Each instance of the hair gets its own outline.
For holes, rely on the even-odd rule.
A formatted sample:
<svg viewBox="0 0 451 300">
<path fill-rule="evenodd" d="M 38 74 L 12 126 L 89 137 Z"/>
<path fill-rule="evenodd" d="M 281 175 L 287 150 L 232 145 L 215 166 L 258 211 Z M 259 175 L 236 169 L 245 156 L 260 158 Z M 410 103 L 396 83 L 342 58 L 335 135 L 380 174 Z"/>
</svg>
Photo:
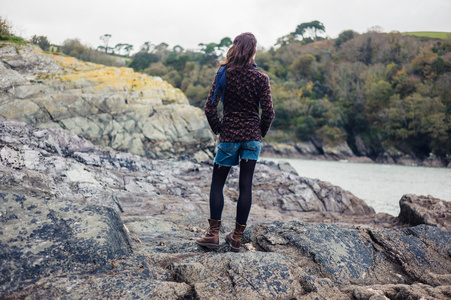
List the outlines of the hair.
<svg viewBox="0 0 451 300">
<path fill-rule="evenodd" d="M 228 69 L 243 68 L 248 67 L 253 65 L 253 58 L 256 52 L 257 41 L 255 37 L 252 33 L 247 32 L 239 35 L 234 39 L 233 44 L 227 53 L 225 62 L 220 65 L 223 66 L 227 66 Z"/>
</svg>

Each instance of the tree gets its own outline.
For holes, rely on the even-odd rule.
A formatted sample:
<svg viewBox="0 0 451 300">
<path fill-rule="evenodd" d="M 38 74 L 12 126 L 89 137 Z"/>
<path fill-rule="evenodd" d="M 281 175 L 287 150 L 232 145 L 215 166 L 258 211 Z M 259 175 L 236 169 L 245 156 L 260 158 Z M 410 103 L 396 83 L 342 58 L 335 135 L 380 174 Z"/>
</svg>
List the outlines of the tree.
<svg viewBox="0 0 451 300">
<path fill-rule="evenodd" d="M 227 48 L 228 49 L 233 43 L 233 41 L 228 37 L 224 37 L 217 46 L 218 50 L 223 54 Z"/>
<path fill-rule="evenodd" d="M 127 44 L 120 43 L 116 45 L 113 49 L 113 54 L 118 54 L 120 55 L 122 50 L 126 45 Z"/>
<path fill-rule="evenodd" d="M 167 59 L 164 63 L 165 66 L 172 66 L 177 71 L 182 71 L 185 67 L 186 62 L 190 59 L 189 58 L 187 55 L 182 55 L 184 56 L 176 57 L 172 56 Z"/>
<path fill-rule="evenodd" d="M 13 36 L 13 27 L 11 23 L 5 18 L 0 16 L 0 35 L 9 36 Z"/>
<path fill-rule="evenodd" d="M 403 151 L 408 153 L 410 152 L 421 158 L 427 157 L 431 150 L 439 154 L 449 154 L 451 142 L 450 122 L 446 117 L 444 105 L 436 98 L 424 97 L 417 93 L 402 99 L 396 95 L 392 97 L 391 105 L 385 109 L 384 129 L 390 140 L 397 145 Z"/>
<path fill-rule="evenodd" d="M 127 54 L 129 57 L 131 52 L 133 49 L 133 45 L 129 44 L 124 44 L 124 49 L 127 53 Z"/>
<path fill-rule="evenodd" d="M 63 42 L 61 49 L 61 50 L 64 54 L 72 56 L 79 57 L 78 55 L 83 52 L 87 51 L 87 48 L 83 45 L 82 44 L 79 39 L 68 39 Z"/>
<path fill-rule="evenodd" d="M 299 77 L 299 79 L 310 76 L 310 69 L 312 64 L 315 60 L 314 56 L 310 54 L 305 54 L 307 55 L 302 55 L 295 59 L 293 63 L 292 63 L 290 67 L 291 71 Z"/>
<path fill-rule="evenodd" d="M 107 66 L 124 67 L 125 65 L 123 60 L 114 57 L 103 52 L 97 51 L 93 49 L 81 44 L 80 40 L 76 39 L 68 39 L 63 42 L 63 45 L 59 48 L 64 54 L 75 57 L 82 60 L 105 65 Z M 103 50 L 103 46 L 100 46 L 96 49 Z"/>
<path fill-rule="evenodd" d="M 379 111 L 388 106 L 390 98 L 393 94 L 393 90 L 390 84 L 383 80 L 381 80 L 376 83 L 374 81 L 365 92 L 367 99 L 365 107 L 366 109 L 366 116 L 370 123 L 378 122 L 379 118 L 378 115 Z"/>
<path fill-rule="evenodd" d="M 206 44 L 202 43 L 198 43 L 200 44 L 198 45 L 202 47 L 201 50 L 204 54 L 200 61 L 201 66 L 202 65 L 206 65 L 218 59 L 218 55 L 216 54 L 216 50 L 218 46 L 218 44 L 214 43 L 210 43 Z"/>
<path fill-rule="evenodd" d="M 295 41 L 295 36 L 292 34 L 288 34 L 286 35 L 281 37 L 277 39 L 275 46 L 285 46 Z"/>
<path fill-rule="evenodd" d="M 338 48 L 344 43 L 354 38 L 357 34 L 352 30 L 348 30 L 341 32 L 336 40 L 335 39 L 334 45 Z"/>
<path fill-rule="evenodd" d="M 172 50 L 176 55 L 181 54 L 184 50 L 184 48 L 179 45 L 175 45 L 172 49 Z"/>
<path fill-rule="evenodd" d="M 316 128 L 316 124 L 315 120 L 312 116 L 308 115 L 306 116 L 302 116 L 298 117 L 296 121 L 296 125 L 295 134 L 297 138 L 303 141 L 310 139 L 312 134 L 314 133 Z"/>
<path fill-rule="evenodd" d="M 34 35 L 31 40 L 33 44 L 35 44 L 39 46 L 42 50 L 47 51 L 49 50 L 50 44 L 50 43 L 46 36 L 38 36 Z"/>
<path fill-rule="evenodd" d="M 134 69 L 136 71 L 142 71 L 148 68 L 152 62 L 153 63 L 158 62 L 158 57 L 156 54 L 152 53 L 148 53 L 144 51 L 140 51 L 133 56 L 133 59 L 129 66 L 130 67 Z"/>
<path fill-rule="evenodd" d="M 325 26 L 320 22 L 316 20 L 311 22 L 303 23 L 299 24 L 296 29 L 293 33 L 291 33 L 294 37 L 301 36 L 303 40 L 307 37 L 310 37 L 316 40 L 318 39 L 318 33 L 324 33 L 325 31 Z"/>
<path fill-rule="evenodd" d="M 201 50 L 206 55 L 215 55 L 216 52 L 215 51 L 218 46 L 218 44 L 214 43 L 210 43 L 206 44 L 202 43 L 197 44 L 202 47 Z"/>
<path fill-rule="evenodd" d="M 166 49 L 170 46 L 166 43 L 162 42 L 154 47 L 154 51 L 153 52 L 159 57 L 161 61 L 164 61 L 166 58 L 168 54 L 168 50 Z"/>
<path fill-rule="evenodd" d="M 105 34 L 99 38 L 104 42 L 104 45 L 105 53 L 107 53 L 109 49 L 108 44 L 111 37 L 111 34 Z"/>
<path fill-rule="evenodd" d="M 149 41 L 145 42 L 141 47 L 141 51 L 146 52 L 150 52 L 150 48 L 153 47 L 154 47 L 156 46 Z"/>
</svg>

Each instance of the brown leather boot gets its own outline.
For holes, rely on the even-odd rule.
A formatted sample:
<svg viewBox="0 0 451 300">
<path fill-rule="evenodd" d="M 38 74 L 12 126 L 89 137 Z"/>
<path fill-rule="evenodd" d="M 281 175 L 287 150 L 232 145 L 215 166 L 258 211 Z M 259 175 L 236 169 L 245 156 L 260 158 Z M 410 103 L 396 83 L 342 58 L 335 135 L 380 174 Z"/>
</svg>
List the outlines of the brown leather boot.
<svg viewBox="0 0 451 300">
<path fill-rule="evenodd" d="M 221 220 L 218 220 L 208 219 L 210 226 L 207 232 L 203 238 L 196 239 L 196 243 L 201 246 L 213 249 L 218 249 L 219 247 L 219 231 L 221 223 Z"/>
<path fill-rule="evenodd" d="M 226 237 L 226 241 L 230 246 L 232 251 L 234 252 L 238 252 L 240 251 L 241 241 L 246 225 L 240 225 L 240 224 L 236 222 L 236 225 L 234 231 L 230 232 Z"/>
</svg>

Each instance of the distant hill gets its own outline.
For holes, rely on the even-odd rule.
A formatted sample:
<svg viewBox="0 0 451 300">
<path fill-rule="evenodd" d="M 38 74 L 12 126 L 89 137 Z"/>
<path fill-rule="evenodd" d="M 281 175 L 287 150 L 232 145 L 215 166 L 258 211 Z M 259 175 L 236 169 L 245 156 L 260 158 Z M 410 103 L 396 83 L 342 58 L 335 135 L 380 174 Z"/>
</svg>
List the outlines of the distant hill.
<svg viewBox="0 0 451 300">
<path fill-rule="evenodd" d="M 404 32 L 401 34 L 405 35 L 409 35 L 421 37 L 435 38 L 440 39 L 451 39 L 451 32 L 443 32 L 425 31 L 421 31 L 417 32 Z"/>
</svg>

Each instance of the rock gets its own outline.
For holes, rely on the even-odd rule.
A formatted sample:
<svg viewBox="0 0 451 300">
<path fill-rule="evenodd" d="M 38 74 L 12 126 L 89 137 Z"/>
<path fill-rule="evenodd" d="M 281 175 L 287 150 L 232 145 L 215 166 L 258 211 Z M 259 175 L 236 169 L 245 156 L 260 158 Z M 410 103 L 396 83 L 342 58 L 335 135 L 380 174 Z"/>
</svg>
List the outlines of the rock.
<svg viewBox="0 0 451 300">
<path fill-rule="evenodd" d="M 225 253 L 222 255 L 197 255 L 190 258 L 186 258 L 177 263 L 170 266 L 176 273 L 179 279 L 193 284 L 197 296 L 201 299 L 228 299 L 236 297 L 240 298 L 245 297 L 249 299 L 266 299 L 277 297 L 282 299 L 291 298 L 301 294 L 303 290 L 298 280 L 299 275 L 295 273 L 297 269 L 295 261 L 289 259 L 276 253 L 247 252 L 240 255 L 234 255 L 230 253 Z"/>
<path fill-rule="evenodd" d="M 310 140 L 305 142 L 295 143 L 271 143 L 265 142 L 262 147 L 262 156 L 273 157 L 298 158 L 315 159 L 320 159 L 337 160 L 346 159 L 353 160 L 358 158 L 352 151 L 348 145 L 344 142 L 337 145 L 324 145 L 321 143 L 314 143 Z"/>
<path fill-rule="evenodd" d="M 395 285 L 391 284 L 385 285 L 373 285 L 362 287 L 354 287 L 352 286 L 346 289 L 347 293 L 352 296 L 352 299 L 360 300 L 364 300 L 368 299 L 372 300 L 393 299 L 449 299 L 449 286 L 433 287 L 425 284 L 415 283 L 410 285 L 404 284 L 399 284 Z"/>
<path fill-rule="evenodd" d="M 289 162 L 285 161 L 279 161 L 276 165 L 276 163 L 272 161 L 268 161 L 264 159 L 260 159 L 258 163 L 263 164 L 269 166 L 273 168 L 276 168 L 282 171 L 296 175 L 298 175 L 297 171 L 291 166 Z"/>
<path fill-rule="evenodd" d="M 310 142 L 294 143 L 273 143 L 263 142 L 261 154 L 263 156 L 274 157 L 297 158 L 312 158 L 323 154 L 319 151 L 318 151 L 316 147 L 313 143 L 309 141 Z"/>
<path fill-rule="evenodd" d="M 451 286 L 451 262 L 449 257 L 451 232 L 425 225 L 420 225 L 404 231 L 389 229 L 364 229 L 344 227 L 333 225 L 308 224 L 293 221 L 286 223 L 261 224 L 253 227 L 250 236 L 257 249 L 283 254 L 294 259 L 308 274 L 320 278 L 328 278 L 336 285 L 341 286 L 341 291 L 346 293 L 345 285 L 360 285 L 365 286 L 377 284 L 396 285 L 412 284 L 418 282 L 425 284 L 438 295 L 437 299 L 446 299 L 446 295 L 440 287 Z"/>
<path fill-rule="evenodd" d="M 349 157 L 354 157 L 355 155 L 345 141 L 336 145 L 324 145 L 323 148 L 324 154 L 328 156 L 336 157 L 339 159 L 341 159 Z"/>
<path fill-rule="evenodd" d="M 355 147 L 357 151 L 358 154 L 364 156 L 370 156 L 371 153 L 370 152 L 366 143 L 362 137 L 361 135 L 356 135 L 355 138 Z"/>
<path fill-rule="evenodd" d="M 224 190 L 225 204 L 218 251 L 209 251 L 197 245 L 195 239 L 202 236 L 208 224 L 208 194 L 213 163 L 181 159 L 150 160 L 145 157 L 98 147 L 85 139 L 59 128 L 37 128 L 18 121 L 0 119 L 0 299 L 80 298 L 228 299 L 350 299 L 419 298 L 448 299 L 451 284 L 450 231 L 424 224 L 413 227 L 401 224 L 397 218 L 384 214 L 377 214 L 361 200 L 350 193 L 328 183 L 297 176 L 284 164 L 261 162 L 256 166 L 253 205 L 240 253 L 232 253 L 224 239 L 234 224 L 239 172 L 233 167 Z"/>
<path fill-rule="evenodd" d="M 386 163 L 406 165 L 415 166 L 419 166 L 424 165 L 422 166 L 437 167 L 447 167 L 447 158 L 443 159 L 443 160 L 439 158 L 432 154 L 428 157 L 424 159 L 423 158 L 419 158 L 412 154 L 407 154 L 402 152 L 395 148 L 390 148 L 386 149 L 386 151 L 378 156 L 375 160 L 378 163 Z"/>
<path fill-rule="evenodd" d="M 9 87 L 27 83 L 27 80 L 16 71 L 12 70 L 6 68 L 2 62 L 0 62 L 0 79 L 1 77 L 0 84 L 0 89 L 3 89 Z M 5 101 L 4 99 L 2 102 Z"/>
<path fill-rule="evenodd" d="M 42 128 L 59 127 L 68 130 L 86 138 L 96 144 L 152 158 L 167 158 L 182 154 L 200 159 L 211 158 L 214 147 L 214 138 L 202 110 L 189 105 L 188 100 L 179 89 L 174 88 L 160 78 L 133 72 L 133 69 L 108 67 L 80 61 L 74 58 L 55 54 L 46 54 L 34 45 L 16 45 L 5 43 L 0 48 L 0 117 L 26 122 Z"/>
<path fill-rule="evenodd" d="M 318 151 L 318 150 L 314 144 L 310 141 L 303 141 L 305 142 L 296 143 L 295 146 L 296 149 L 299 153 L 307 155 L 314 155 L 321 154 L 321 151 Z"/>
<path fill-rule="evenodd" d="M 371 239 L 383 249 L 387 249 L 385 255 L 391 262 L 399 267 L 402 272 L 403 280 L 408 283 L 417 282 L 426 283 L 434 286 L 447 285 L 451 285 L 451 268 L 449 256 L 451 249 L 450 241 L 451 235 L 451 231 L 443 231 L 435 227 L 424 225 L 419 225 L 402 231 L 386 229 L 382 230 L 377 229 L 370 232 Z"/>
<path fill-rule="evenodd" d="M 108 265 L 110 260 L 131 255 L 131 247 L 119 216 L 111 209 L 99 206 L 82 205 L 74 202 L 60 201 L 48 201 L 27 196 L 2 192 L 0 196 L 1 207 L 0 218 L 1 227 L 0 234 L 0 271 L 1 277 L 0 281 L 1 291 L 6 292 L 23 287 L 25 282 L 28 284 L 36 282 L 39 278 L 59 273 L 90 271 L 94 269 L 110 269 Z"/>
<path fill-rule="evenodd" d="M 414 225 L 425 224 L 435 226 L 445 230 L 451 230 L 451 203 L 431 196 L 420 196 L 409 194 L 403 196 L 400 201 L 400 213 L 398 217 L 401 222 L 414 226 Z"/>
</svg>

